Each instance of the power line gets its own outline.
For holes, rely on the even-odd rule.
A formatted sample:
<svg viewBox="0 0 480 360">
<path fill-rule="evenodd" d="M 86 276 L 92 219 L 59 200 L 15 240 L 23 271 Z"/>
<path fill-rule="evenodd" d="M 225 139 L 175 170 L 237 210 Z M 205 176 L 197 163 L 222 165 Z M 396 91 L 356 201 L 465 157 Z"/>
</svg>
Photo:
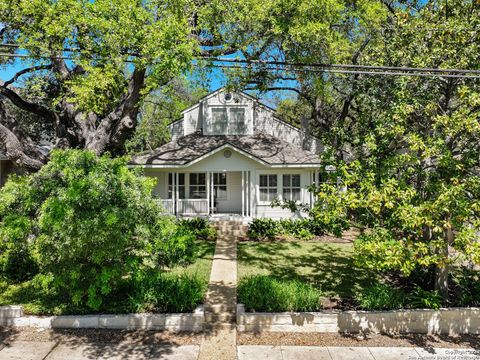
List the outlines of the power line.
<svg viewBox="0 0 480 360">
<path fill-rule="evenodd" d="M 326 73 L 354 74 L 363 75 L 403 76 L 433 77 L 446 78 L 480 79 L 480 71 L 476 70 L 460 69 L 446 69 L 424 68 L 374 66 L 347 64 L 307 64 L 283 62 L 269 62 L 247 61 L 232 59 L 222 59 L 218 60 L 212 60 L 212 62 L 231 62 L 242 63 L 245 65 L 226 65 L 210 64 L 209 67 L 229 69 L 256 70 L 249 65 L 273 65 L 277 64 L 277 67 L 262 67 L 257 70 L 278 71 L 290 71 L 303 72 Z M 0 57 L 25 58 L 36 59 L 40 58 L 51 59 L 51 56 L 34 56 L 26 54 L 18 54 L 0 53 Z M 71 60 L 78 60 L 73 57 L 61 56 L 55 56 L 54 59 Z M 124 60 L 127 64 L 133 61 Z"/>
<path fill-rule="evenodd" d="M 408 71 L 431 72 L 440 73 L 451 72 L 461 74 L 480 74 L 480 70 L 441 68 L 429 68 L 407 67 L 384 66 L 347 64 L 310 63 L 297 63 L 285 61 L 251 60 L 246 60 L 227 58 L 209 57 L 206 59 L 210 59 L 214 62 L 224 62 L 248 64 L 263 65 L 275 65 L 293 67 L 329 68 L 340 68 L 370 70 L 389 70 Z"/>
<path fill-rule="evenodd" d="M 396 76 L 410 76 L 427 77 L 450 78 L 475 79 L 480 79 L 480 75 L 471 75 L 451 74 L 429 73 L 414 72 L 412 73 L 406 72 L 384 71 L 371 71 L 355 70 L 333 69 L 297 69 L 293 68 L 287 69 L 269 67 L 263 68 L 260 70 L 277 71 L 294 71 L 303 72 L 326 73 L 354 74 L 363 75 L 373 75 Z M 256 70 L 251 68 L 243 66 L 231 65 L 217 65 L 213 64 L 210 66 L 225 69 L 244 69 Z"/>
</svg>

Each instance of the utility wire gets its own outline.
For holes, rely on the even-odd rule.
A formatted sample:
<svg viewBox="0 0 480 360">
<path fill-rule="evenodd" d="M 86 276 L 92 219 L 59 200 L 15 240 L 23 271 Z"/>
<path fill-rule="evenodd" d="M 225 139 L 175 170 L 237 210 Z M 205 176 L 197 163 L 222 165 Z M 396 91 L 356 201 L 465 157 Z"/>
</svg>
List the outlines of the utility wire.
<svg viewBox="0 0 480 360">
<path fill-rule="evenodd" d="M 451 74 L 432 73 L 391 71 L 371 71 L 355 70 L 333 69 L 314 69 L 298 68 L 300 69 L 292 68 L 278 68 L 269 67 L 260 69 L 258 70 L 279 71 L 294 71 L 303 72 L 326 73 L 358 74 L 361 75 L 374 75 L 397 76 L 409 76 L 428 77 L 451 78 L 474 79 L 480 79 L 480 75 L 473 75 Z M 256 70 L 250 67 L 234 65 L 218 65 L 212 64 L 211 66 L 216 68 L 229 69 L 241 69 Z"/>
<path fill-rule="evenodd" d="M 222 59 L 220 60 L 213 60 L 213 62 L 233 62 L 242 63 L 245 65 L 229 65 L 209 64 L 210 67 L 226 69 L 259 70 L 276 71 L 292 71 L 303 72 L 326 73 L 337 73 L 367 75 L 402 76 L 436 77 L 447 78 L 480 79 L 480 71 L 475 70 L 457 69 L 414 68 L 355 65 L 343 64 L 299 64 L 284 62 L 251 62 L 233 59 Z M 40 58 L 50 59 L 53 57 L 47 56 L 34 56 L 26 54 L 20 54 L 0 53 L 0 57 L 25 58 L 37 59 Z M 77 60 L 73 57 L 63 56 L 55 56 L 54 59 L 71 60 Z M 277 67 L 263 67 L 256 69 L 249 65 L 273 65 L 278 64 Z M 124 60 L 128 64 L 134 61 Z"/>
<path fill-rule="evenodd" d="M 275 65 L 297 67 L 322 68 L 346 68 L 368 70 L 389 70 L 408 71 L 431 72 L 441 73 L 450 72 L 465 74 L 480 74 L 480 70 L 441 68 L 429 68 L 407 67 L 383 66 L 355 65 L 357 64 L 344 64 L 310 63 L 297 63 L 285 61 L 277 61 L 245 60 L 228 58 L 208 57 L 214 62 L 221 62 L 236 63 L 262 65 Z"/>
</svg>

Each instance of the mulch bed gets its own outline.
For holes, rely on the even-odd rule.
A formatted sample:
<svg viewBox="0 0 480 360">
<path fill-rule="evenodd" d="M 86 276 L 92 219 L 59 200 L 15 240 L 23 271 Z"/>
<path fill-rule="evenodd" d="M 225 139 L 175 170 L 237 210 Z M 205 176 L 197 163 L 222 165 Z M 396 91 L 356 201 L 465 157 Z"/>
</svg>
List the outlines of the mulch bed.
<svg viewBox="0 0 480 360">
<path fill-rule="evenodd" d="M 176 333 L 165 331 L 152 331 L 136 330 L 136 331 L 101 329 L 49 329 L 4 327 L 0 327 L 0 343 L 7 343 L 15 341 L 57 341 L 63 343 L 76 343 L 80 341 L 83 343 L 119 343 L 148 344 L 154 343 L 159 345 L 163 344 L 168 345 L 200 345 L 202 334 L 200 333 L 182 332 Z"/>
<path fill-rule="evenodd" d="M 376 334 L 359 335 L 355 334 L 323 333 L 297 333 L 275 332 L 264 332 L 260 334 L 252 333 L 238 333 L 237 338 L 237 345 L 258 345 L 289 346 L 335 346 L 358 347 L 411 347 L 434 348 L 469 348 L 480 349 L 480 335 L 461 335 L 457 336 L 439 335 L 413 334 L 396 335 Z"/>
</svg>

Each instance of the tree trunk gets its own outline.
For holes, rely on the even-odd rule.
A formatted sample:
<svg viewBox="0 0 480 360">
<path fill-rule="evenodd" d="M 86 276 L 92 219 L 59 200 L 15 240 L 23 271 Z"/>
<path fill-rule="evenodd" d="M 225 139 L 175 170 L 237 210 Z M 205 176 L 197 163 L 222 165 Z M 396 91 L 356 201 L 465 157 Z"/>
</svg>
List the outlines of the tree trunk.
<svg viewBox="0 0 480 360">
<path fill-rule="evenodd" d="M 445 239 L 444 248 L 439 250 L 441 256 L 445 259 L 443 263 L 437 264 L 435 271 L 435 290 L 437 290 L 444 301 L 448 301 L 449 293 L 449 266 L 448 262 L 449 254 L 449 247 L 453 241 L 453 232 L 450 226 L 445 232 Z"/>
</svg>

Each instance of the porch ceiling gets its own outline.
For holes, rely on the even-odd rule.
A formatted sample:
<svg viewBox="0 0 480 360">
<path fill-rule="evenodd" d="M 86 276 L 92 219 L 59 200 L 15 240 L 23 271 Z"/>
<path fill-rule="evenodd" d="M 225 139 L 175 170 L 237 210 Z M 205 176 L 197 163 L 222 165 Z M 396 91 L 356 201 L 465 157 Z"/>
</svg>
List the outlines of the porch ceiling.
<svg viewBox="0 0 480 360">
<path fill-rule="evenodd" d="M 222 147 L 229 146 L 263 164 L 272 166 L 303 165 L 315 166 L 320 164 L 318 155 L 308 152 L 299 147 L 274 137 L 263 134 L 258 134 L 250 136 L 233 136 L 227 135 L 209 136 L 205 136 L 197 132 L 180 138 L 175 141 L 170 142 L 151 152 L 134 156 L 129 165 L 152 166 L 166 167 L 171 166 L 186 166 L 202 158 L 212 155 Z"/>
</svg>

